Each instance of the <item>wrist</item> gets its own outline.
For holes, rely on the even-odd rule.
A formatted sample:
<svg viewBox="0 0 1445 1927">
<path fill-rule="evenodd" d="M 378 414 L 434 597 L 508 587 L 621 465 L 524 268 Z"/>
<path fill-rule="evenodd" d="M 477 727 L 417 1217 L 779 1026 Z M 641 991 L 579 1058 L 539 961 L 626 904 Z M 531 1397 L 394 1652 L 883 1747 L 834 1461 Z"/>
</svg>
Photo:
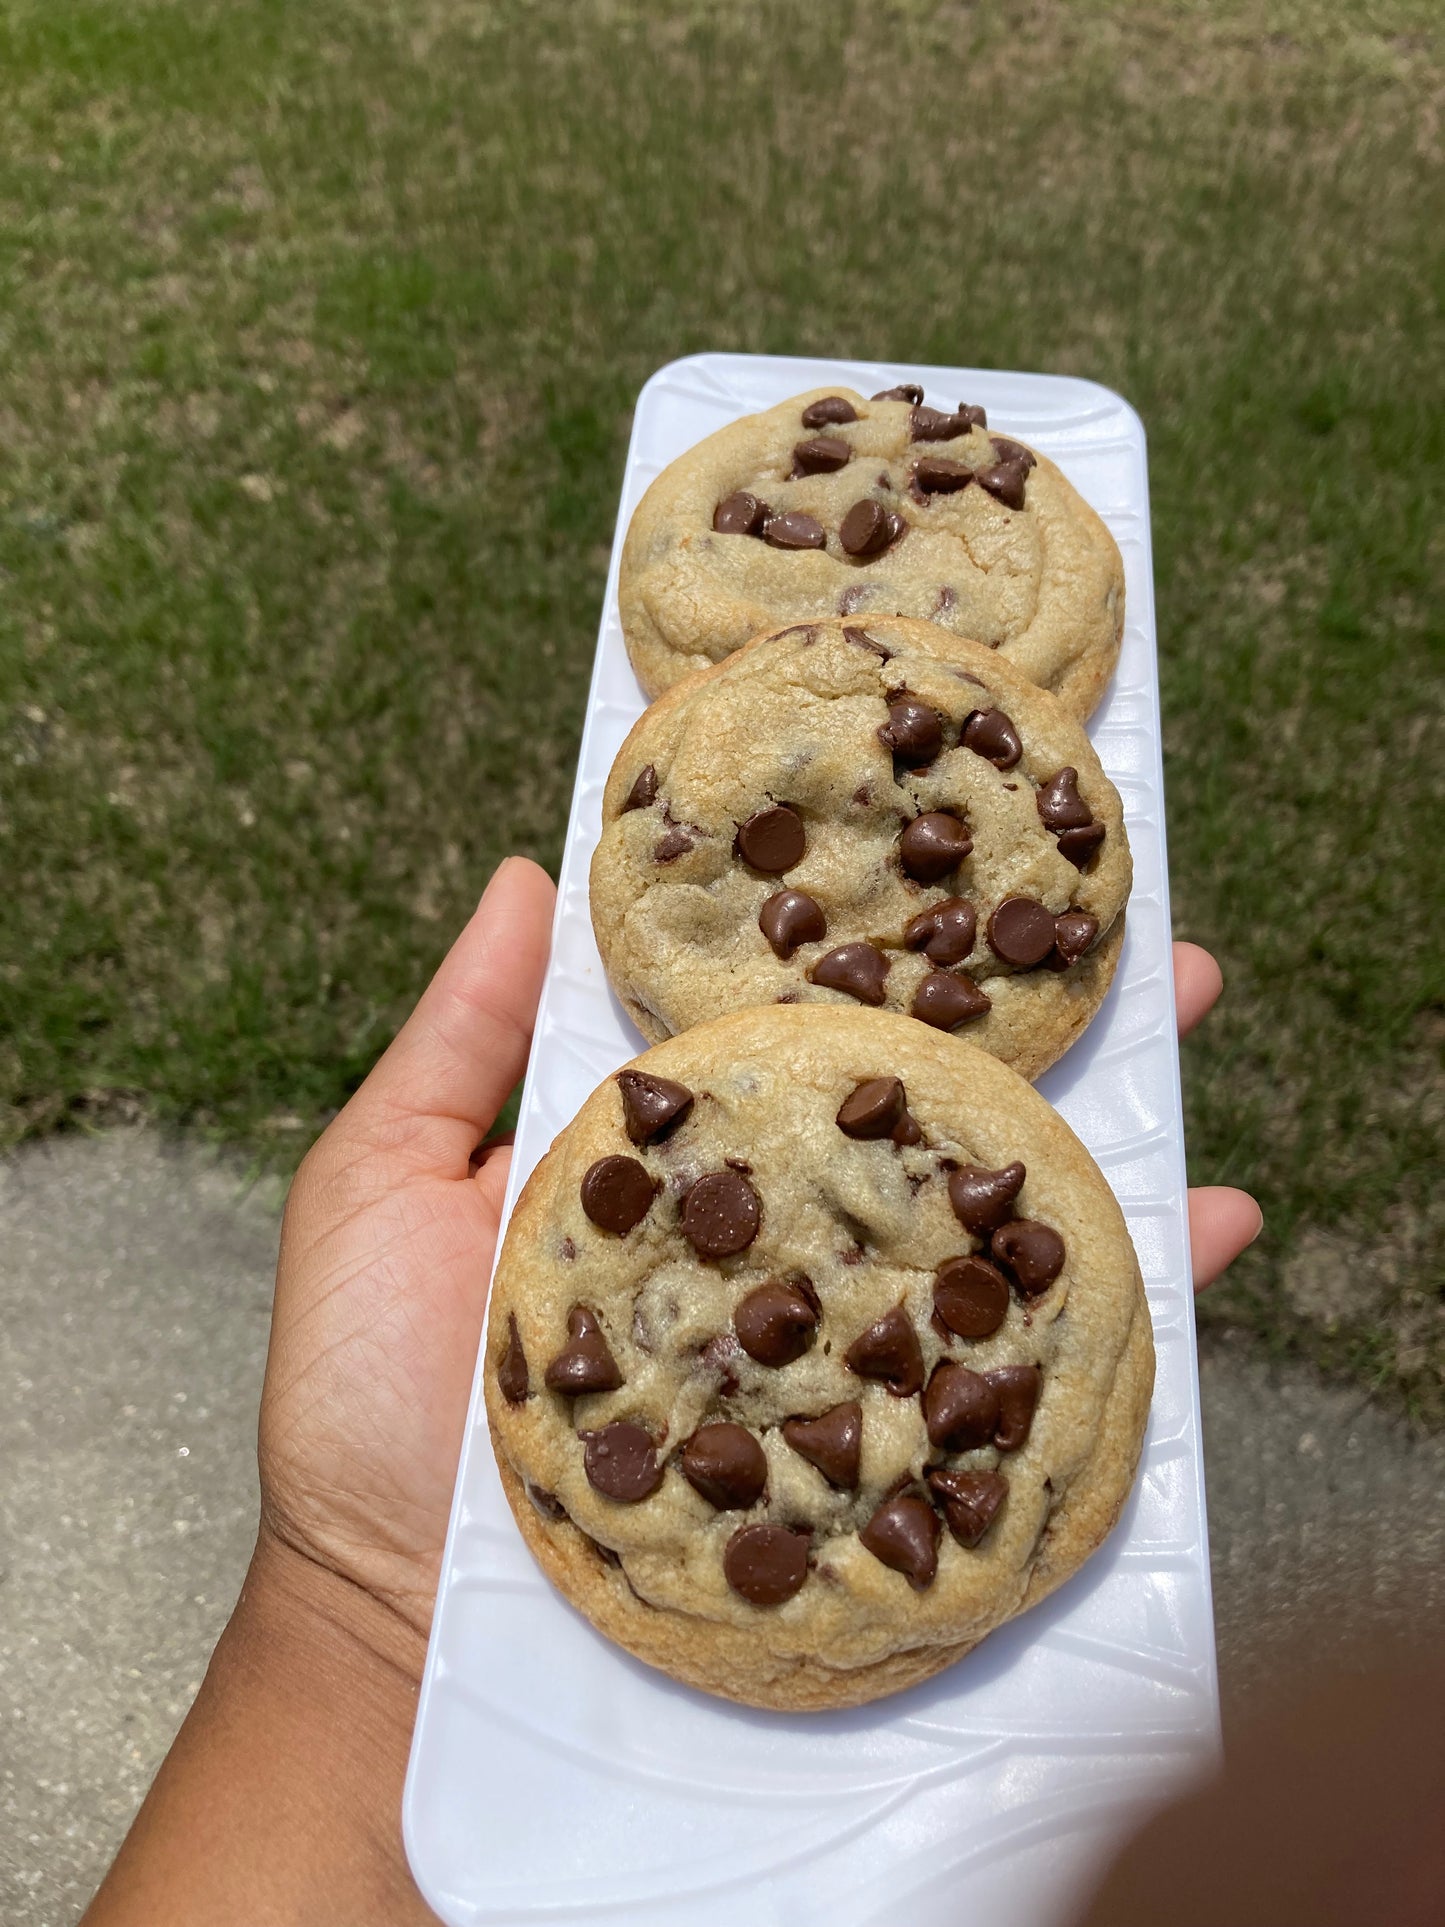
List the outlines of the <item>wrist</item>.
<svg viewBox="0 0 1445 1927">
<path fill-rule="evenodd" d="M 253 1556 L 226 1635 L 252 1664 L 278 1676 L 293 1674 L 314 1681 L 316 1690 L 332 1690 L 349 1685 L 356 1716 L 364 1722 L 393 1720 L 402 1711 L 408 1741 L 426 1655 L 426 1636 L 411 1619 L 372 1592 L 298 1548 L 263 1518 Z"/>
</svg>

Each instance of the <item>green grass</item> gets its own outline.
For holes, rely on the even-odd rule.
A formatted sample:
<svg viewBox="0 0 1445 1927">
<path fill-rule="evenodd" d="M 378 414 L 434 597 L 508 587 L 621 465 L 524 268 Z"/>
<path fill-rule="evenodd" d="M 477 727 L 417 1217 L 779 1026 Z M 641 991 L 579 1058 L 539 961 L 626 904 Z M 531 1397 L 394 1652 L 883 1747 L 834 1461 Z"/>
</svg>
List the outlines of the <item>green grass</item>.
<svg viewBox="0 0 1445 1927">
<path fill-rule="evenodd" d="M 1439 1170 L 1445 1029 L 1440 962 L 1442 463 L 1442 53 L 1430 4 L 965 5 L 419 0 L 12 0 L 0 22 L 0 1099 L 9 1138 L 134 1110 L 219 1134 L 284 1163 L 364 1073 L 505 851 L 557 858 L 632 396 L 658 362 L 701 348 L 830 353 L 1076 371 L 1128 393 L 1150 432 L 1177 930 L 1220 952 L 1230 995 L 1185 1061 L 1194 1176 L 1255 1186 L 1269 1230 L 1205 1313 L 1315 1356 L 1433 1417 L 1442 1412 Z"/>
</svg>

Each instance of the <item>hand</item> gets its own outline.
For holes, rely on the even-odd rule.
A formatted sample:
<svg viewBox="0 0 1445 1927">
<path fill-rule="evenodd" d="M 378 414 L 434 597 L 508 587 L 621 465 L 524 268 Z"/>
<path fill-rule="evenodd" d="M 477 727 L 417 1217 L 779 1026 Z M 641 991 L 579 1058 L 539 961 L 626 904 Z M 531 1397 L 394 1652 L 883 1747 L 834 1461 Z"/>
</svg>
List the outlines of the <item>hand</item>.
<svg viewBox="0 0 1445 1927">
<path fill-rule="evenodd" d="M 1230 1187 L 1196 1187 L 1187 1194 L 1194 1288 L 1198 1291 L 1213 1283 L 1244 1249 L 1258 1237 L 1263 1225 L 1263 1213 L 1250 1194 Z M 1177 1020 L 1180 1038 L 1192 1031 L 1210 1011 L 1223 990 L 1223 976 L 1215 959 L 1199 945 L 1175 942 L 1173 950 Z"/>
</svg>

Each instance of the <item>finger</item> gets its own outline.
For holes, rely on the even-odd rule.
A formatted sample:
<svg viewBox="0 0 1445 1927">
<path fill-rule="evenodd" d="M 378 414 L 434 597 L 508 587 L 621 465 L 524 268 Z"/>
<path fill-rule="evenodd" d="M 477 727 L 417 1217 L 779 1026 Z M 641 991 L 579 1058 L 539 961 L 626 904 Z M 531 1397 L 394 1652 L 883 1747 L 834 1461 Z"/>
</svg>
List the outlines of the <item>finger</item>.
<svg viewBox="0 0 1445 1927">
<path fill-rule="evenodd" d="M 555 889 L 545 872 L 527 859 L 512 857 L 499 866 L 474 913 L 398 1035 L 336 1121 L 346 1136 L 395 1150 L 404 1142 L 433 1170 L 465 1176 L 470 1156 L 524 1071 L 549 948 Z"/>
<path fill-rule="evenodd" d="M 1172 945 L 1178 1034 L 1183 1037 L 1196 1027 L 1217 1001 L 1223 989 L 1223 977 L 1218 963 L 1208 951 L 1193 943 L 1177 942 Z"/>
<path fill-rule="evenodd" d="M 1214 1282 L 1259 1235 L 1263 1227 L 1263 1214 L 1256 1200 L 1246 1192 L 1230 1187 L 1197 1187 L 1188 1191 L 1188 1209 L 1194 1290 L 1201 1291 Z"/>
</svg>

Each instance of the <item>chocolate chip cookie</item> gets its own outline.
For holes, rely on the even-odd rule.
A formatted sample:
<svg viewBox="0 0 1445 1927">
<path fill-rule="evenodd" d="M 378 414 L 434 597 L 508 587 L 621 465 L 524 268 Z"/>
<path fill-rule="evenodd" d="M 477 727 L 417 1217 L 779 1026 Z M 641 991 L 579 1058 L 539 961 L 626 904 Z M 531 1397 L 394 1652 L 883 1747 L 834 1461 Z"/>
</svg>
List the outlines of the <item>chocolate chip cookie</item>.
<svg viewBox="0 0 1445 1927">
<path fill-rule="evenodd" d="M 485 1397 L 504 1487 L 525 1538 L 554 1584 L 612 1640 L 683 1681 L 734 1700 L 783 1710 L 859 1704 L 928 1677 L 1070 1576 L 1113 1526 L 1132 1482 L 1153 1383 L 1153 1341 L 1135 1254 L 1110 1188 L 1070 1129 L 1015 1073 L 959 1040 L 892 1014 L 843 1007 L 740 1011 L 657 1046 L 595 1091 L 534 1173 L 516 1206 L 495 1277 L 484 1360 Z"/>
<path fill-rule="evenodd" d="M 622 622 L 633 667 L 650 699 L 705 663 L 719 661 L 763 629 L 789 621 L 841 615 L 861 620 L 896 614 L 937 622 L 954 634 L 982 641 L 1081 718 L 1092 712 L 1113 669 L 1122 635 L 1124 588 L 1120 553 L 1103 523 L 1050 461 L 989 426 L 980 406 L 926 406 L 920 388 L 906 387 L 867 399 L 847 389 L 818 390 L 727 426 L 701 442 L 657 477 L 633 516 L 624 548 L 619 587 Z"/>
<path fill-rule="evenodd" d="M 997 654 L 927 623 L 888 617 L 865 625 L 837 617 L 764 636 L 718 665 L 676 684 L 644 714 L 623 745 L 607 783 L 590 887 L 594 929 L 610 980 L 650 1042 L 745 1004 L 793 1003 L 887 1007 L 943 1030 L 956 1030 L 1032 1078 L 1054 1061 L 1088 1022 L 1109 987 L 1120 950 L 1132 866 L 1118 797 L 1077 721 Z"/>
</svg>

